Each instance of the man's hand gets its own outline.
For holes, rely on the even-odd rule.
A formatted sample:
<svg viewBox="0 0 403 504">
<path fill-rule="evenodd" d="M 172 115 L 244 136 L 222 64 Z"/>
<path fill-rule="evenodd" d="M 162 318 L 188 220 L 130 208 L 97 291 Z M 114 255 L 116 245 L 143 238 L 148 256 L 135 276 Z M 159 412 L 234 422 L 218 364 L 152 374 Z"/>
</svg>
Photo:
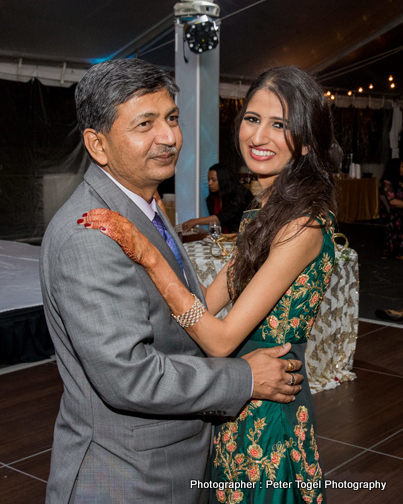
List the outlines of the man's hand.
<svg viewBox="0 0 403 504">
<path fill-rule="evenodd" d="M 301 361 L 281 359 L 279 358 L 289 353 L 292 344 L 288 343 L 286 345 L 263 349 L 258 349 L 241 357 L 248 361 L 253 373 L 254 385 L 252 397 L 255 399 L 269 400 L 282 403 L 287 403 L 291 402 L 295 399 L 295 395 L 301 390 L 300 384 L 304 379 L 302 375 L 293 373 L 294 379 L 294 385 L 290 385 L 291 373 L 286 371 L 289 369 L 289 362 L 293 363 L 293 371 L 298 371 L 302 365 Z"/>
</svg>

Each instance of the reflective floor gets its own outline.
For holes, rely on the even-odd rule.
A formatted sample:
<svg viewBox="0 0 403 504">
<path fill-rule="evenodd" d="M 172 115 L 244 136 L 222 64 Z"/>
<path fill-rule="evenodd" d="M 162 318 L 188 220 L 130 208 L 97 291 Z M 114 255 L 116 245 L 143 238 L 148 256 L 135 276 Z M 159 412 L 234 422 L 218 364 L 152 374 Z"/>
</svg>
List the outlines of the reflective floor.
<svg viewBox="0 0 403 504">
<path fill-rule="evenodd" d="M 403 381 L 402 359 L 403 351 L 403 328 L 361 321 L 354 364 L 357 377 L 355 381 L 342 384 L 336 389 L 319 393 L 314 396 L 316 408 L 318 431 L 318 442 L 326 473 L 328 504 L 385 504 L 401 502 L 403 493 Z M 8 373 L 10 368 L 1 370 L 0 379 L 0 504 L 44 504 L 45 490 L 49 469 L 53 427 L 57 413 L 62 392 L 62 385 L 55 362 L 46 363 Z M 358 489 L 336 488 L 360 483 L 379 485 L 386 483 L 385 489 L 375 488 L 371 490 L 364 488 Z"/>
</svg>

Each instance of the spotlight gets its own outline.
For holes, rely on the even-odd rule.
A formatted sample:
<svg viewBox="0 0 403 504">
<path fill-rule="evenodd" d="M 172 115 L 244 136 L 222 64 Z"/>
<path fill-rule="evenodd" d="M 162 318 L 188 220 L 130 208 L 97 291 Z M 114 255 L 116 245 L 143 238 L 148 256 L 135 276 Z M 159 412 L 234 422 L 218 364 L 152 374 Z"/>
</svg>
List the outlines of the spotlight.
<svg viewBox="0 0 403 504">
<path fill-rule="evenodd" d="M 390 85 L 391 88 L 395 88 L 395 83 L 392 82 Z"/>
<path fill-rule="evenodd" d="M 218 44 L 218 33 L 219 29 L 217 24 L 213 18 L 218 18 L 221 8 L 212 2 L 197 0 L 195 1 L 183 0 L 179 3 L 175 4 L 174 9 L 175 15 L 180 23 L 184 25 L 184 39 L 188 42 L 190 50 L 197 54 L 214 49 Z"/>
<path fill-rule="evenodd" d="M 362 93 L 363 92 L 363 88 L 361 86 L 358 90 L 359 93 Z"/>
<path fill-rule="evenodd" d="M 350 89 L 347 94 L 349 95 L 347 96 L 352 96 L 352 92 Z"/>
<path fill-rule="evenodd" d="M 393 81 L 393 77 L 391 74 L 389 77 L 389 81 Z"/>
<path fill-rule="evenodd" d="M 218 27 L 214 21 L 204 15 L 184 25 L 184 35 L 189 45 L 191 51 L 198 54 L 215 48 L 218 44 Z"/>
<path fill-rule="evenodd" d="M 373 84 L 370 84 L 369 87 L 369 89 L 373 89 L 374 85 L 373 87 Z"/>
</svg>

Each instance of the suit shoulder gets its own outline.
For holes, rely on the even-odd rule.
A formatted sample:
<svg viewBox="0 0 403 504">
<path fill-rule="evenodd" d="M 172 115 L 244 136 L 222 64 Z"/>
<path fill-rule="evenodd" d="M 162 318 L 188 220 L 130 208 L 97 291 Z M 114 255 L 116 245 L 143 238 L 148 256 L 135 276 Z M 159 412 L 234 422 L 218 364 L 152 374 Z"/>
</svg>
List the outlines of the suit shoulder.
<svg viewBox="0 0 403 504">
<path fill-rule="evenodd" d="M 60 244 L 64 242 L 79 229 L 77 226 L 77 220 L 81 217 L 83 213 L 91 209 L 96 208 L 106 207 L 105 203 L 102 201 L 95 191 L 84 181 L 79 185 L 75 191 L 56 213 L 50 222 L 47 228 L 43 239 L 42 246 L 46 248 L 50 245 Z"/>
</svg>

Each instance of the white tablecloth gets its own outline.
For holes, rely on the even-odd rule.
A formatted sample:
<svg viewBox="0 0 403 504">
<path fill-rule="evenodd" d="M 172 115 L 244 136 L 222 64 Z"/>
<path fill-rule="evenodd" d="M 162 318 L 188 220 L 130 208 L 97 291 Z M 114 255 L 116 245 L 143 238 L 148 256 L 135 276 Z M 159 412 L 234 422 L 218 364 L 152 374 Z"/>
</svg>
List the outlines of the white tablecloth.
<svg viewBox="0 0 403 504">
<path fill-rule="evenodd" d="M 40 247 L 12 241 L 0 240 L 0 312 L 42 305 L 42 298 L 39 277 L 39 265 Z"/>
</svg>

